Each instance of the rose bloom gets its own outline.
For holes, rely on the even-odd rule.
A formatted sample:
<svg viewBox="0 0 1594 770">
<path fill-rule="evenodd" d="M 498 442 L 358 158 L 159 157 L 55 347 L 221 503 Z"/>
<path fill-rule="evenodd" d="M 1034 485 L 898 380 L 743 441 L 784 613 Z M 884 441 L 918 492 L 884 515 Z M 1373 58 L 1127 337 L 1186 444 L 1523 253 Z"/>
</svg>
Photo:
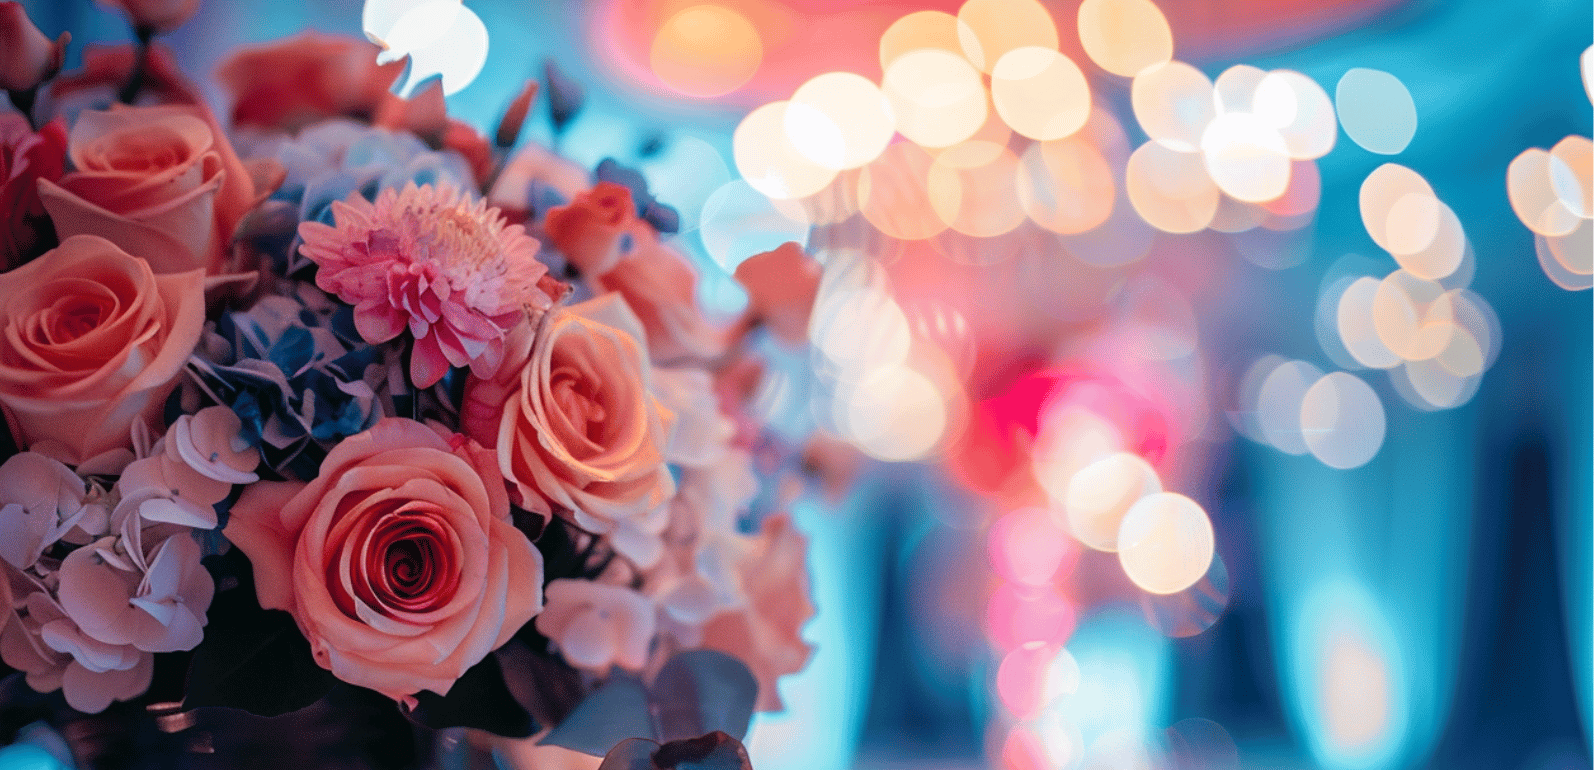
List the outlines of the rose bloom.
<svg viewBox="0 0 1594 770">
<path fill-rule="evenodd" d="M 260 190 L 204 107 L 177 104 L 145 107 L 112 106 L 109 111 L 87 110 L 80 114 L 69 135 L 68 154 L 75 170 L 62 177 L 58 184 L 43 180 L 39 186 L 44 203 L 61 237 L 78 234 L 101 235 L 133 254 L 148 260 L 158 274 L 202 268 L 218 273 L 238 222 L 270 189 Z"/>
<path fill-rule="evenodd" d="M 169 32 L 183 24 L 197 12 L 200 0 L 99 0 L 100 4 L 123 11 L 132 22 L 135 28 L 146 29 L 155 34 Z"/>
<path fill-rule="evenodd" d="M 295 132 L 311 124 L 339 116 L 370 121 L 388 95 L 388 87 L 403 69 L 402 62 L 379 66 L 375 61 L 379 48 L 364 39 L 309 31 L 293 37 L 237 50 L 218 67 L 217 77 L 234 97 L 232 124 Z"/>
<path fill-rule="evenodd" d="M 27 447 L 48 439 L 76 461 L 130 445 L 130 426 L 140 418 L 153 425 L 184 364 L 200 338 L 204 320 L 203 271 L 156 275 L 145 261 L 132 257 L 104 238 L 83 235 L 66 238 L 61 245 L 24 266 L 0 275 L 0 399 L 20 446 Z"/>
<path fill-rule="evenodd" d="M 544 232 L 570 263 L 586 275 L 599 276 L 611 270 L 622 255 L 621 241 L 637 220 L 636 209 L 629 188 L 613 182 L 602 181 L 589 190 L 580 193 L 568 204 L 549 208 L 543 224 Z"/>
<path fill-rule="evenodd" d="M 37 191 L 38 179 L 57 181 L 65 170 L 66 132 L 61 120 L 53 120 L 35 133 L 19 114 L 0 115 L 0 216 L 6 217 L 0 229 L 0 270 L 12 269 L 54 243 L 54 231 Z"/>
<path fill-rule="evenodd" d="M 522 506 L 546 514 L 555 510 L 589 532 L 609 536 L 618 552 L 642 566 L 652 565 L 663 551 L 659 536 L 668 521 L 668 501 L 674 493 L 674 482 L 665 461 L 665 447 L 673 417 L 651 394 L 650 372 L 641 324 L 618 296 L 608 295 L 577 305 L 549 311 L 534 335 L 524 323 L 507 341 L 508 356 L 494 378 L 468 378 L 461 418 L 463 430 L 496 450 L 499 466 L 514 486 Z"/>
<path fill-rule="evenodd" d="M 596 284 L 605 291 L 621 294 L 645 327 L 651 359 L 657 363 L 692 362 L 715 358 L 726 349 L 726 332 L 709 322 L 696 303 L 696 272 L 687 257 L 660 241 L 656 233 L 646 222 L 638 220 L 631 225 L 632 250 L 616 262 L 610 270 L 594 277 Z"/>
<path fill-rule="evenodd" d="M 340 679 L 405 702 L 422 689 L 446 695 L 459 676 L 505 642 L 542 609 L 542 557 L 513 524 L 504 483 L 491 453 L 460 435 L 447 439 L 420 422 L 391 417 L 333 447 L 312 483 L 262 481 L 248 486 L 234 507 L 224 534 L 252 560 L 260 606 L 290 612 L 310 643 L 317 662 Z"/>
</svg>

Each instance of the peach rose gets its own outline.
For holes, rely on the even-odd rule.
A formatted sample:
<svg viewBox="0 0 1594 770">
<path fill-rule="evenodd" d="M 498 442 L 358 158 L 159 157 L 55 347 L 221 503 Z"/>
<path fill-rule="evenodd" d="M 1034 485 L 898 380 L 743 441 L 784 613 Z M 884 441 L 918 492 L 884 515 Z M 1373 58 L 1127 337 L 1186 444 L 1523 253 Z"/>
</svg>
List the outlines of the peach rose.
<svg viewBox="0 0 1594 770">
<path fill-rule="evenodd" d="M 130 426 L 141 418 L 152 425 L 201 335 L 204 319 L 203 272 L 197 271 L 156 276 L 146 262 L 131 256 L 101 237 L 80 235 L 67 238 L 59 246 L 20 268 L 0 275 L 0 402 L 22 447 L 49 439 L 77 462 L 130 444 Z"/>
<path fill-rule="evenodd" d="M 805 253 L 799 243 L 789 242 L 773 250 L 749 257 L 735 268 L 735 278 L 747 291 L 749 298 L 748 315 L 767 326 L 778 338 L 790 345 L 806 344 L 810 318 L 822 273 L 821 265 Z"/>
<path fill-rule="evenodd" d="M 622 255 L 622 241 L 637 219 L 636 208 L 629 189 L 615 182 L 601 181 L 590 189 L 579 194 L 568 204 L 549 208 L 542 226 L 549 239 L 573 266 L 587 276 L 600 276 L 612 269 Z"/>
<path fill-rule="evenodd" d="M 249 486 L 234 507 L 224 534 L 252 560 L 260 606 L 290 612 L 309 641 L 316 661 L 342 680 L 405 701 L 422 689 L 446 695 L 459 676 L 505 642 L 542 609 L 542 556 L 512 523 L 505 487 L 491 454 L 462 435 L 446 439 L 422 423 L 390 417 L 333 448 L 313 482 L 259 482 Z"/>
<path fill-rule="evenodd" d="M 217 77 L 234 97 L 232 119 L 234 126 L 251 126 L 295 132 L 308 125 L 335 117 L 350 117 L 370 121 L 387 96 L 389 87 L 405 66 L 401 63 L 376 65 L 377 46 L 364 39 L 309 31 L 291 38 L 241 49 L 227 58 L 217 70 Z"/>
<path fill-rule="evenodd" d="M 700 361 L 717 357 L 726 349 L 727 333 L 708 321 L 697 304 L 696 295 L 697 275 L 688 258 L 659 240 L 655 231 L 645 222 L 639 220 L 631 226 L 632 251 L 616 262 L 612 269 L 594 277 L 602 290 L 621 294 L 645 327 L 652 360 L 656 362 Z"/>
<path fill-rule="evenodd" d="M 99 0 L 100 4 L 123 11 L 129 18 L 135 28 L 146 30 L 153 34 L 158 34 L 168 32 L 182 25 L 197 12 L 200 0 Z"/>
<path fill-rule="evenodd" d="M 815 609 L 810 599 L 806 563 L 806 539 L 795 529 L 788 515 L 779 515 L 766 520 L 759 535 L 740 565 L 740 576 L 747 600 L 743 608 L 713 616 L 703 628 L 703 647 L 732 654 L 749 666 L 759 682 L 757 709 L 761 711 L 778 711 L 784 707 L 776 687 L 779 677 L 799 671 L 807 664 L 813 648 L 801 638 L 801 629 L 814 614 Z"/>
<path fill-rule="evenodd" d="M 654 563 L 663 549 L 659 536 L 668 521 L 668 502 L 674 492 L 674 481 L 666 465 L 665 450 L 673 417 L 653 396 L 641 323 L 618 296 L 606 295 L 577 305 L 549 311 L 534 334 L 523 323 L 506 342 L 506 360 L 492 379 L 468 378 L 461 420 L 464 431 L 496 449 L 500 469 L 515 487 L 522 506 L 547 514 L 556 509 L 588 532 L 609 536 L 616 550 L 644 567 Z"/>
<path fill-rule="evenodd" d="M 141 107 L 114 105 L 107 111 L 88 110 L 80 114 L 68 137 L 68 156 L 75 170 L 62 177 L 58 184 L 43 180 L 38 187 L 59 235 L 92 234 L 108 238 L 130 253 L 148 260 L 158 274 L 203 268 L 217 273 L 238 222 L 263 195 L 204 107 L 182 104 Z"/>
</svg>

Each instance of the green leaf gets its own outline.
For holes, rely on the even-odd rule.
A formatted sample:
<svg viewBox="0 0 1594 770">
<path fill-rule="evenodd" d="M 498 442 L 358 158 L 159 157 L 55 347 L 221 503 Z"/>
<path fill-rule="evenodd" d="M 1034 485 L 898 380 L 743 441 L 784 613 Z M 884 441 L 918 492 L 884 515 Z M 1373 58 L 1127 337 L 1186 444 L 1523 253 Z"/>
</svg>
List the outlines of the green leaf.
<svg viewBox="0 0 1594 770">
<path fill-rule="evenodd" d="M 639 680 L 624 674 L 615 674 L 610 680 L 583 700 L 568 717 L 540 741 L 539 745 L 555 745 L 596 756 L 603 756 L 627 738 L 655 738 L 649 713 L 646 690 Z"/>
</svg>

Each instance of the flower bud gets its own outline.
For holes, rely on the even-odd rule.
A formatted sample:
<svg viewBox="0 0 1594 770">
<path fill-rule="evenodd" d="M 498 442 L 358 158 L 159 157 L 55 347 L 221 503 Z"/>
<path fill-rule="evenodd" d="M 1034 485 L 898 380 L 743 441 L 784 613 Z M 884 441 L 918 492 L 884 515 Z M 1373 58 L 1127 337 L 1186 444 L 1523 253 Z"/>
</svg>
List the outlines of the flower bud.
<svg viewBox="0 0 1594 770">
<path fill-rule="evenodd" d="M 103 5 L 121 10 L 129 17 L 136 29 L 148 31 L 155 34 L 170 32 L 189 20 L 198 10 L 199 0 L 98 0 Z"/>
<path fill-rule="evenodd" d="M 69 36 L 64 33 L 58 41 L 52 42 L 34 25 L 19 2 L 0 2 L 0 87 L 8 91 L 26 91 L 34 88 L 60 70 L 64 54 L 64 48 Z"/>
</svg>

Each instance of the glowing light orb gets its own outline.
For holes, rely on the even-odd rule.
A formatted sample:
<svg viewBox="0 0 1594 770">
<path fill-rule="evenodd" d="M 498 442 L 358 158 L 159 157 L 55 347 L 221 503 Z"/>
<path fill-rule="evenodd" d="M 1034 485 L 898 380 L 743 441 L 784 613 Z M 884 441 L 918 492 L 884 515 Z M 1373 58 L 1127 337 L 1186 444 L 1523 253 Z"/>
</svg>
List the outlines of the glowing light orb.
<svg viewBox="0 0 1594 770">
<path fill-rule="evenodd" d="M 1033 46 L 1013 49 L 1002 56 L 991 72 L 991 92 L 997 113 L 1014 131 L 1029 138 L 1043 141 L 1061 139 L 1075 133 L 1085 124 L 1091 109 L 1090 91 L 1082 73 L 1072 60 L 1053 49 Z"/>
<path fill-rule="evenodd" d="M 685 95 L 706 98 L 730 93 L 749 81 L 761 65 L 764 51 L 762 39 L 757 29 L 748 18 L 735 10 L 721 5 L 705 4 L 685 8 L 672 15 L 659 29 L 652 43 L 649 60 L 653 72 L 668 87 Z"/>
<path fill-rule="evenodd" d="M 958 143 L 974 135 L 985 121 L 988 111 L 988 100 L 979 72 L 961 57 L 940 49 L 918 49 L 899 56 L 886 71 L 883 80 L 883 89 L 897 118 L 897 129 L 902 135 L 924 147 L 943 147 Z"/>
<path fill-rule="evenodd" d="M 1336 318 L 1339 337 L 1347 352 L 1361 365 L 1369 368 L 1388 369 L 1399 365 L 1402 359 L 1381 341 L 1374 325 L 1373 304 L 1382 281 L 1371 277 L 1360 277 L 1350 284 L 1338 300 Z"/>
<path fill-rule="evenodd" d="M 1255 407 L 1261 435 L 1267 443 L 1288 454 L 1303 455 L 1309 451 L 1303 435 L 1301 423 L 1301 405 L 1307 391 L 1321 376 L 1321 372 L 1310 364 L 1300 361 L 1290 361 L 1276 366 L 1261 382 Z"/>
<path fill-rule="evenodd" d="M 792 199 L 804 197 L 822 190 L 836 176 L 836 171 L 813 162 L 792 143 L 788 129 L 787 115 L 789 102 L 777 101 L 760 107 L 747 115 L 738 126 L 733 136 L 733 154 L 738 171 L 748 184 L 771 199 Z"/>
<path fill-rule="evenodd" d="M 1291 160 L 1280 134 L 1253 115 L 1245 113 L 1223 113 L 1212 121 L 1203 133 L 1201 141 L 1202 157 L 1210 177 L 1220 190 L 1238 200 L 1255 203 L 1273 200 L 1283 195 L 1288 187 L 1291 168 Z"/>
<path fill-rule="evenodd" d="M 1215 108 L 1219 114 L 1234 113 L 1251 114 L 1256 104 L 1257 90 L 1266 78 L 1267 72 L 1251 65 L 1239 64 L 1230 67 L 1221 73 L 1214 83 L 1214 94 Z"/>
<path fill-rule="evenodd" d="M 1018 160 L 1004 147 L 995 147 L 994 159 L 986 161 L 984 147 L 961 146 L 940 153 L 930 168 L 927 178 L 927 189 L 933 211 L 954 231 L 979 238 L 990 238 L 1010 232 L 1024 222 L 1025 214 L 1014 181 L 1017 175 Z"/>
<path fill-rule="evenodd" d="M 804 83 L 791 98 L 786 116 L 788 138 L 804 156 L 824 167 L 839 170 L 857 168 L 877 158 L 886 147 L 895 131 L 895 119 L 887 99 L 873 82 L 861 76 L 845 72 L 833 72 L 820 75 Z"/>
<path fill-rule="evenodd" d="M 1380 166 L 1368 175 L 1360 188 L 1359 205 L 1364 227 L 1375 243 L 1391 253 L 1414 253 L 1424 248 L 1437 236 L 1440 223 L 1438 200 L 1428 182 L 1417 172 L 1399 164 L 1387 163 Z"/>
<path fill-rule="evenodd" d="M 982 72 L 990 73 L 1003 56 L 1017 48 L 1036 46 L 1056 50 L 1059 42 L 1055 23 L 1044 6 L 1034 0 L 967 0 L 959 9 L 956 19 L 959 44 L 965 57 Z"/>
<path fill-rule="evenodd" d="M 879 58 L 882 72 L 886 71 L 896 59 L 907 52 L 927 48 L 936 48 L 961 56 L 962 50 L 958 37 L 957 17 L 941 11 L 918 11 L 899 18 L 882 34 L 879 51 Z"/>
<path fill-rule="evenodd" d="M 1147 68 L 1136 75 L 1131 87 L 1131 103 L 1136 119 L 1148 136 L 1176 150 L 1192 153 L 1198 148 L 1204 131 L 1217 114 L 1213 84 L 1201 71 L 1183 62 L 1174 61 Z"/>
<path fill-rule="evenodd" d="M 1087 54 L 1102 69 L 1121 76 L 1134 77 L 1148 68 L 1169 62 L 1173 56 L 1174 40 L 1166 18 L 1155 3 L 1145 0 L 1085 0 L 1079 7 L 1077 21 L 1079 38 Z"/>
<path fill-rule="evenodd" d="M 1082 233 L 1098 226 L 1112 214 L 1116 192 L 1111 168 L 1093 144 L 1077 136 L 1057 141 L 1033 143 L 1023 154 L 1017 170 L 1017 190 L 1021 205 L 1031 220 L 1050 231 L 1062 234 Z"/>
<path fill-rule="evenodd" d="M 860 211 L 871 225 L 885 235 L 902 240 L 925 240 L 948 227 L 931 204 L 929 185 L 930 170 L 936 159 L 912 142 L 898 142 L 887 147 L 880 157 L 863 168 L 857 182 L 857 193 Z"/>
<path fill-rule="evenodd" d="M 1322 377 L 1307 390 L 1302 403 L 1300 420 L 1305 442 L 1312 454 L 1326 465 L 1339 469 L 1356 468 L 1370 461 L 1377 454 L 1385 435 L 1385 413 L 1378 395 L 1362 380 L 1346 372 L 1334 372 Z"/>
<path fill-rule="evenodd" d="M 1386 155 L 1399 154 L 1407 147 L 1415 135 L 1418 119 L 1414 101 L 1404 84 L 1395 76 L 1387 72 L 1363 68 L 1353 68 L 1342 76 L 1336 87 L 1335 101 L 1340 123 L 1353 142 L 1370 152 Z"/>
<path fill-rule="evenodd" d="M 1542 236 L 1563 236 L 1573 231 L 1582 219 L 1560 196 L 1552 172 L 1552 166 L 1560 161 L 1543 149 L 1531 148 L 1518 155 L 1507 168 L 1507 192 L 1513 209 L 1524 225 Z M 1562 182 L 1561 188 L 1570 188 L 1574 186 Z"/>
<path fill-rule="evenodd" d="M 362 24 L 367 37 L 382 47 L 376 59 L 380 65 L 411 57 L 404 77 L 394 85 L 394 92 L 405 99 L 413 96 L 422 84 L 435 78 L 440 80 L 444 95 L 456 93 L 470 84 L 485 66 L 488 49 L 488 33 L 480 18 L 459 0 L 367 0 L 362 10 Z"/>
<path fill-rule="evenodd" d="M 1319 84 L 1301 73 L 1287 70 L 1276 70 L 1266 74 L 1257 85 L 1253 105 L 1254 112 L 1264 123 L 1279 132 L 1291 157 L 1297 160 L 1310 160 L 1326 155 L 1336 144 L 1338 125 L 1333 106 L 1326 92 Z"/>
<path fill-rule="evenodd" d="M 1054 523 L 1050 514 L 1046 510 L 1030 508 L 1012 512 L 999 519 L 993 524 L 988 536 L 989 556 L 995 571 L 1004 578 L 1013 582 L 1036 586 L 1047 585 L 1059 571 L 1075 554 L 1075 548 L 1069 543 L 1067 534 Z"/>
<path fill-rule="evenodd" d="M 1161 482 L 1154 468 L 1137 454 L 1118 452 L 1087 465 L 1074 474 L 1068 485 L 1064 505 L 1070 530 L 1081 543 L 1095 550 L 1110 552 L 1117 551 L 1119 531 L 1123 518 L 1134 504 L 1145 497 L 1162 491 Z"/>
<path fill-rule="evenodd" d="M 1143 498 L 1132 506 L 1123 519 L 1118 537 L 1119 561 L 1127 576 L 1140 588 L 1154 594 L 1172 594 L 1191 586 L 1204 576 L 1212 562 L 1215 546 L 1213 529 L 1205 511 L 1193 500 L 1177 493 L 1161 492 Z"/>
<path fill-rule="evenodd" d="M 1206 228 L 1215 214 L 1220 193 L 1206 171 L 1201 154 L 1175 151 L 1157 142 L 1148 142 L 1135 150 L 1128 161 L 1125 184 L 1129 199 L 1136 212 L 1151 226 L 1169 233 L 1193 233 Z"/>
</svg>

